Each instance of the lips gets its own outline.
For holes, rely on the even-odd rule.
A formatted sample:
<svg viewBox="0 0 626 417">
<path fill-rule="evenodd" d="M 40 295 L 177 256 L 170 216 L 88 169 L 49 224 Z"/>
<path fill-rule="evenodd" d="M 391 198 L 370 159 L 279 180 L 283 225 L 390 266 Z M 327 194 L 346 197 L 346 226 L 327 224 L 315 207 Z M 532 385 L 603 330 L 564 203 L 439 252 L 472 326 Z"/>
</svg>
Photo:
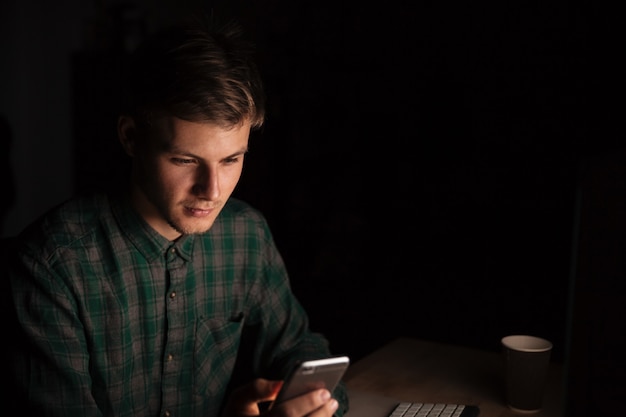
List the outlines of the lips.
<svg viewBox="0 0 626 417">
<path fill-rule="evenodd" d="M 202 209 L 200 208 L 186 207 L 185 210 L 193 216 L 198 217 L 205 217 L 211 214 L 214 209 L 215 208 Z"/>
</svg>

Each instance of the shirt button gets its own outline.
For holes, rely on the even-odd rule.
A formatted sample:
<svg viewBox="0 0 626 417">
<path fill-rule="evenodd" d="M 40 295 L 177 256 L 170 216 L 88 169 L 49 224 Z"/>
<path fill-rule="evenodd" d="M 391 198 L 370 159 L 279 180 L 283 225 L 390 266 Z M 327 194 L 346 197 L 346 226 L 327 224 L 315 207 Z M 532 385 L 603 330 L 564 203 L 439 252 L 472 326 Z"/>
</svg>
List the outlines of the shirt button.
<svg viewBox="0 0 626 417">
<path fill-rule="evenodd" d="M 176 297 L 176 292 L 174 291 L 173 290 L 170 294 L 170 298 L 172 299 Z"/>
<path fill-rule="evenodd" d="M 171 416 L 171 412 L 170 414 L 169 410 L 165 410 L 164 412 L 164 416 L 166 417 L 170 417 Z"/>
<path fill-rule="evenodd" d="M 172 354 L 168 354 L 167 357 L 167 361 L 169 362 L 173 360 L 173 356 Z"/>
</svg>

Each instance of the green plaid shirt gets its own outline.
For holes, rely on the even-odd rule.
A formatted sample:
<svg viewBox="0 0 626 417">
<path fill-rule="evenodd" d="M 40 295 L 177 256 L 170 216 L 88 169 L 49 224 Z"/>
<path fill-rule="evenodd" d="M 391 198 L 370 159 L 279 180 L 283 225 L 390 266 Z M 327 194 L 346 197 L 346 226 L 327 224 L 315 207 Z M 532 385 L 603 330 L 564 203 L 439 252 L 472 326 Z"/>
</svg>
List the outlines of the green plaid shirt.
<svg viewBox="0 0 626 417">
<path fill-rule="evenodd" d="M 295 361 L 329 356 L 326 338 L 309 330 L 306 313 L 291 292 L 285 267 L 266 222 L 260 213 L 241 201 L 231 198 L 208 233 L 184 236 L 175 243 L 165 239 L 148 226 L 125 200 L 99 196 L 74 200 L 62 205 L 22 233 L 17 264 L 11 272 L 13 298 L 26 345 L 19 348 L 12 362 L 16 370 L 17 388 L 38 416 L 173 416 L 218 416 L 230 390 L 255 377 L 282 378 Z M 347 409 L 347 395 L 343 382 L 333 394 L 340 402 L 340 417 Z"/>
</svg>

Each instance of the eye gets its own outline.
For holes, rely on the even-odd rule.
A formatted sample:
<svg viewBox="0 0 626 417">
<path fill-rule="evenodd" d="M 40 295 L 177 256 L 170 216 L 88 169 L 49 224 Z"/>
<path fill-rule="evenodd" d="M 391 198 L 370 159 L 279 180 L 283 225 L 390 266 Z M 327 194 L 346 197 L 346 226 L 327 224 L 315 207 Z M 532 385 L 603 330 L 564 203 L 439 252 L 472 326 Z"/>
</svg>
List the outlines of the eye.
<svg viewBox="0 0 626 417">
<path fill-rule="evenodd" d="M 192 159 L 180 158 L 171 158 L 172 162 L 178 165 L 187 165 L 192 164 L 196 161 Z"/>
<path fill-rule="evenodd" d="M 224 164 L 230 165 L 231 164 L 235 164 L 239 162 L 240 158 L 239 156 L 235 157 L 230 157 L 223 160 Z"/>
</svg>

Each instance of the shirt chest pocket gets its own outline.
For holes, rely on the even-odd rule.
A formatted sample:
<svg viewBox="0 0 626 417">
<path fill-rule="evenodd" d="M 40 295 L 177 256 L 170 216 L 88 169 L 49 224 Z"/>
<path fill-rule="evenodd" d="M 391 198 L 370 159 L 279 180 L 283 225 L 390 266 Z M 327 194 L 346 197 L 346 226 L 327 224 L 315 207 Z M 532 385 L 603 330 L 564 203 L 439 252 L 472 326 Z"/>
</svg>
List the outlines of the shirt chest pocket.
<svg viewBox="0 0 626 417">
<path fill-rule="evenodd" d="M 229 381 L 236 361 L 243 324 L 243 318 L 221 318 L 201 319 L 197 320 L 193 362 L 194 372 L 194 390 L 196 394 L 204 396 L 219 397 L 225 392 L 225 381 Z"/>
</svg>

